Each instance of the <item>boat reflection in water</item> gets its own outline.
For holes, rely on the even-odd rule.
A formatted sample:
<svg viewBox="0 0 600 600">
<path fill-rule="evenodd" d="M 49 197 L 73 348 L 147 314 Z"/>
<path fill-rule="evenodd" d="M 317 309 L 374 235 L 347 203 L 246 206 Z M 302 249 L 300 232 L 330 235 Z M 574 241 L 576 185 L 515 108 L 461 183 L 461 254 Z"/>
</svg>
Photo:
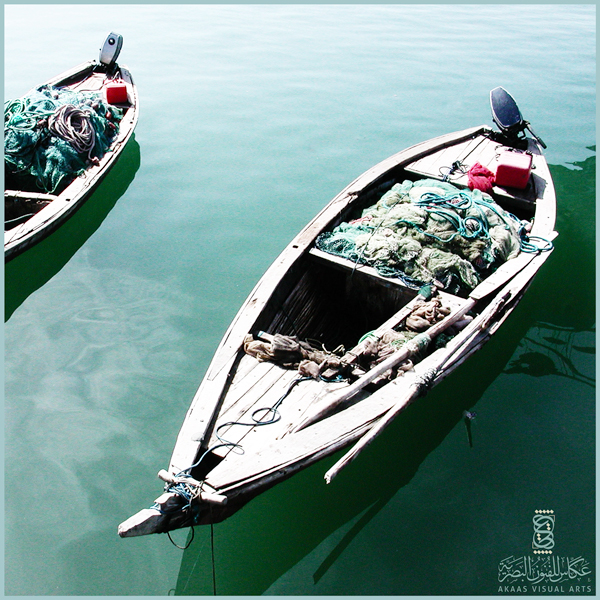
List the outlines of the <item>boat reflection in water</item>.
<svg viewBox="0 0 600 600">
<path fill-rule="evenodd" d="M 514 413 L 509 424 L 502 409 L 491 410 L 506 391 L 514 377 L 549 375 L 548 385 L 556 385 L 553 375 L 567 376 L 589 387 L 594 379 L 584 372 L 582 364 L 593 367 L 593 335 L 589 332 L 576 333 L 529 321 L 526 309 L 517 308 L 517 315 L 463 366 L 418 402 L 411 405 L 332 486 L 323 485 L 323 475 L 339 456 L 329 457 L 264 493 L 227 520 L 211 527 L 197 527 L 194 535 L 188 530 L 169 534 L 178 545 L 190 544 L 184 553 L 174 595 L 243 595 L 303 593 L 327 594 L 319 584 L 340 576 L 339 559 L 347 564 L 365 541 L 365 531 L 375 538 L 382 519 L 389 528 L 389 542 L 397 553 L 398 581 L 412 588 L 420 578 L 410 570 L 419 561 L 425 571 L 439 569 L 438 554 L 426 548 L 431 530 L 444 523 L 442 546 L 454 544 L 470 521 L 484 522 L 493 511 L 497 498 L 489 491 L 502 484 L 503 468 L 491 465 L 486 475 L 473 466 L 477 456 L 524 450 L 535 464 L 537 453 L 516 445 L 529 426 Z M 463 472 L 451 486 L 456 496 L 445 497 L 448 489 L 439 489 L 440 498 L 416 498 L 423 485 L 435 486 L 430 474 L 423 475 L 429 483 L 418 482 L 416 490 L 408 486 L 426 459 L 441 464 L 433 477 L 448 480 Z M 476 408 L 477 419 L 469 422 L 469 436 L 465 435 L 465 412 L 474 413 L 473 407 L 485 396 L 485 402 Z M 507 407 L 522 401 L 525 414 L 538 399 L 507 399 Z M 374 594 L 388 593 L 394 582 L 382 582 L 383 590 L 373 589 Z M 538 365 L 552 362 L 556 367 L 536 370 Z M 511 512 L 523 511 L 516 498 Z M 532 361 L 531 344 L 537 346 L 536 359 Z M 427 583 L 420 580 L 421 593 L 426 593 Z M 514 438 L 505 433 L 512 428 L 518 430 Z M 444 454 L 433 452 L 444 442 Z M 494 440 L 494 428 L 504 433 Z M 398 515 L 396 522 L 390 522 L 390 513 Z"/>
<path fill-rule="evenodd" d="M 590 387 L 595 388 L 595 334 L 591 331 L 576 331 L 571 328 L 557 326 L 546 323 L 540 323 L 529 330 L 528 334 L 522 340 L 517 351 L 504 372 L 510 374 L 522 373 L 535 377 L 541 377 L 549 375 L 561 376 Z"/>
<path fill-rule="evenodd" d="M 49 236 L 5 264 L 5 322 L 27 298 L 59 272 L 62 268 L 97 229 L 133 181 L 141 163 L 140 146 L 133 135 L 112 169 L 91 196 L 71 218 Z"/>
</svg>

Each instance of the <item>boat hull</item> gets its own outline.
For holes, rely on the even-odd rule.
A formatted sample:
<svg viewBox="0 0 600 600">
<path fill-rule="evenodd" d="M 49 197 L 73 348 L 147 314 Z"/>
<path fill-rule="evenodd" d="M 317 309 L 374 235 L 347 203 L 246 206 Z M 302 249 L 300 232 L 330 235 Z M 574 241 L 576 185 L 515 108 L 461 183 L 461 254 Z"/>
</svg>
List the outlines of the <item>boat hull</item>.
<svg viewBox="0 0 600 600">
<path fill-rule="evenodd" d="M 227 330 L 186 415 L 167 470 L 173 477 L 183 473 L 198 485 L 198 494 L 184 510 L 182 498 L 168 486 L 153 508 L 145 509 L 120 525 L 119 535 L 126 537 L 221 521 L 260 493 L 302 469 L 355 443 L 365 445 L 409 404 L 446 377 L 486 343 L 518 303 L 551 251 L 523 252 L 504 263 L 465 296 L 438 291 L 442 303 L 456 319 L 470 317 L 450 341 L 429 353 L 399 376 L 377 387 L 370 380 L 372 371 L 360 375 L 353 384 L 306 377 L 300 380 L 295 370 L 255 358 L 246 351 L 249 338 L 271 340 L 277 334 L 317 340 L 329 349 L 339 344 L 352 348 L 360 333 L 374 329 L 379 332 L 401 322 L 420 301 L 417 290 L 368 266 L 324 253 L 315 247 L 315 240 L 377 200 L 395 184 L 425 178 L 442 181 L 444 168 L 458 162 L 493 166 L 498 144 L 489 128 L 481 126 L 431 139 L 405 150 L 375 165 L 343 189 L 291 242 L 256 285 Z M 532 221 L 531 238 L 542 238 L 549 244 L 554 237 L 555 197 L 549 170 L 538 143 L 528 141 L 535 173 L 527 190 L 494 187 L 490 195 L 502 206 Z M 276 405 L 279 419 L 265 427 L 255 421 L 255 413 L 265 418 Z M 467 171 L 456 174 L 451 182 L 460 189 L 467 186 Z M 329 472 L 326 478 L 329 482 L 338 472 Z"/>
<path fill-rule="evenodd" d="M 97 164 L 93 164 L 77 177 L 58 194 L 40 193 L 31 189 L 5 189 L 5 203 L 16 202 L 42 202 L 46 205 L 26 221 L 10 229 L 5 231 L 4 242 L 6 263 L 51 234 L 76 212 L 89 198 L 102 180 L 107 176 L 132 136 L 138 119 L 139 105 L 137 90 L 130 72 L 125 66 L 118 66 L 119 74 L 127 89 L 127 100 L 115 105 L 125 111 L 119 125 L 119 131 L 106 153 Z M 77 91 L 101 91 L 109 76 L 98 69 L 96 61 L 88 61 L 42 84 Z"/>
</svg>

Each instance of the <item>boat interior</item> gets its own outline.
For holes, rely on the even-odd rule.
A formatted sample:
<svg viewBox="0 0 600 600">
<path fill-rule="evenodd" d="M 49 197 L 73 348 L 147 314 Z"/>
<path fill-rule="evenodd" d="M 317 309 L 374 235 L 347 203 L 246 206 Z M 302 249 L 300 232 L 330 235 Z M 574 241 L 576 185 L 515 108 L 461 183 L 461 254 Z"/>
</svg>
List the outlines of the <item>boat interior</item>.
<svg viewBox="0 0 600 600">
<path fill-rule="evenodd" d="M 252 331 L 254 336 L 268 338 L 276 334 L 296 337 L 328 351 L 350 356 L 366 334 L 374 330 L 401 324 L 394 322 L 394 318 L 416 302 L 419 290 L 407 286 L 401 280 L 382 276 L 374 269 L 324 252 L 313 247 L 286 273 Z M 218 420 L 207 447 L 215 449 L 190 473 L 197 479 L 202 479 L 231 452 L 250 452 L 269 440 L 279 439 L 292 432 L 301 417 L 311 410 L 311 404 L 325 391 L 341 384 L 318 380 L 307 381 L 291 389 L 298 371 L 267 362 L 260 362 L 241 351 L 225 392 Z M 399 166 L 363 190 L 346 211 L 341 212 L 330 228 L 359 216 L 363 209 L 374 204 L 396 183 L 427 178 L 442 180 L 445 174 L 437 166 L 425 165 L 423 160 L 405 166 Z M 521 219 L 531 219 L 535 209 L 535 183 L 524 190 L 495 189 L 492 195 L 497 202 Z M 281 409 L 286 415 L 268 427 L 249 428 L 254 411 L 263 410 L 261 417 L 275 415 L 268 408 L 279 404 L 282 390 L 289 386 L 291 390 Z M 443 305 L 453 311 L 466 303 L 465 298 L 438 290 Z M 378 389 L 380 381 L 368 385 L 348 403 L 338 406 L 332 414 L 360 401 Z M 481 149 L 491 141 L 478 139 L 465 142 L 466 153 L 474 142 Z M 462 172 L 451 182 L 458 187 L 466 187 L 466 176 Z M 485 301 L 477 306 L 477 313 L 486 305 Z"/>
<path fill-rule="evenodd" d="M 349 260 L 326 253 L 312 247 L 297 268 L 303 273 L 290 273 L 290 279 L 297 281 L 294 291 L 284 291 L 273 299 L 274 304 L 283 301 L 278 308 L 263 313 L 264 322 L 257 323 L 257 327 L 271 334 L 278 333 L 316 341 L 330 349 L 336 348 L 340 345 L 350 349 L 367 332 L 378 327 L 418 294 L 418 290 L 407 286 L 399 279 L 381 276 L 374 268 L 357 264 Z M 421 162 L 421 172 L 401 167 L 387 174 L 384 181 L 376 182 L 365 190 L 349 210 L 341 213 L 331 226 L 360 217 L 363 209 L 373 204 L 396 183 L 425 178 L 442 180 L 443 176 L 431 168 L 425 172 Z M 497 189 L 491 194 L 496 202 L 520 219 L 531 220 L 535 207 L 535 192 L 531 184 L 527 190 Z M 466 188 L 466 176 L 460 175 L 460 180 L 450 181 L 455 187 Z M 449 294 L 443 294 L 448 302 L 452 302 Z M 461 302 L 459 297 L 453 303 Z"/>
</svg>

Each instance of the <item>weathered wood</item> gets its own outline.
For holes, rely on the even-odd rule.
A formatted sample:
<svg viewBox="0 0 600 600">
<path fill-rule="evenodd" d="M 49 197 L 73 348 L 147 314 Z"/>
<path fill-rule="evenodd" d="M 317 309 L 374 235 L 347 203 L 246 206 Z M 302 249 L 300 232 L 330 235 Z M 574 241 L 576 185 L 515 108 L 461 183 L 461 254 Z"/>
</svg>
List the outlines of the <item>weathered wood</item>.
<svg viewBox="0 0 600 600">
<path fill-rule="evenodd" d="M 250 364 L 252 359 L 242 353 L 245 336 L 260 331 L 290 335 L 298 327 L 306 337 L 316 337 L 329 328 L 332 332 L 321 338 L 336 343 L 335 328 L 344 328 L 343 345 L 354 348 L 345 358 L 351 361 L 354 352 L 359 353 L 361 332 L 373 330 L 378 334 L 404 319 L 417 292 L 394 279 L 381 277 L 372 269 L 314 250 L 314 240 L 322 231 L 329 230 L 378 197 L 395 183 L 414 176 L 411 171 L 416 166 L 430 170 L 459 160 L 492 160 L 496 146 L 486 138 L 489 128 L 477 127 L 416 145 L 379 163 L 349 184 L 292 241 L 256 285 L 227 330 L 193 400 L 177 440 L 169 469 L 171 475 L 194 464 L 204 450 L 216 441 L 214 431 L 224 422 L 246 419 L 259 407 L 273 406 L 298 375 L 292 370 Z M 401 353 L 360 377 L 358 385 L 311 380 L 297 384 L 280 406 L 281 420 L 265 426 L 223 430 L 224 437 L 243 445 L 243 454 L 215 449 L 209 471 L 197 472 L 205 493 L 226 497 L 228 510 L 234 510 L 263 489 L 370 434 L 374 435 L 410 403 L 424 380 L 434 386 L 480 348 L 515 306 L 544 260 L 546 256 L 522 255 L 504 264 L 465 299 L 446 294 L 442 303 L 451 307 L 452 314 L 428 332 L 433 337 L 472 308 L 474 319 L 444 347 L 429 353 L 411 370 L 375 390 L 364 385 L 401 358 Z M 537 197 L 516 198 L 511 190 L 494 189 L 493 196 L 507 205 L 520 201 L 527 210 L 535 211 L 534 232 L 550 240 L 554 234 L 553 190 L 550 175 L 540 153 L 534 156 L 536 178 L 534 189 Z M 185 515 L 173 514 L 168 522 L 144 510 L 122 535 L 135 535 L 153 529 L 146 522 L 153 521 L 158 532 L 187 525 Z M 317 399 L 346 396 L 337 407 L 329 405 L 321 417 L 299 431 L 295 428 L 316 410 L 324 407 Z M 196 505 L 201 523 L 212 522 L 230 513 L 213 504 L 210 512 L 202 504 Z M 161 496 L 163 506 L 178 502 L 171 494 Z"/>
<path fill-rule="evenodd" d="M 263 445 L 260 449 L 236 457 L 236 461 L 224 462 L 215 467 L 207 477 L 207 483 L 231 497 L 258 480 L 270 477 L 282 470 L 294 469 L 295 462 L 299 460 L 305 465 L 320 459 L 322 451 L 329 454 L 342 448 L 361 435 L 370 422 L 376 419 L 393 405 L 399 389 L 407 385 L 414 374 L 408 374 L 407 381 L 400 384 L 397 379 L 395 386 L 389 386 L 367 396 L 360 402 L 306 429 Z"/>
<path fill-rule="evenodd" d="M 190 476 L 174 475 L 163 469 L 158 472 L 158 478 L 167 483 L 172 484 L 176 484 L 181 482 L 195 486 L 198 490 L 198 497 L 204 502 L 211 504 L 223 505 L 227 503 L 227 497 L 223 495 L 205 491 L 202 489 L 203 483 L 194 479 Z"/>
<path fill-rule="evenodd" d="M 249 356 L 244 356 L 240 362 L 240 365 L 254 364 L 254 368 L 250 371 L 242 370 L 238 369 L 235 374 L 229 391 L 221 409 L 221 414 L 225 414 L 232 410 L 238 403 L 243 402 L 243 398 L 252 390 L 254 397 L 258 392 L 258 386 L 263 386 L 267 389 L 277 382 L 280 376 L 276 365 L 271 362 L 260 362 Z"/>
<path fill-rule="evenodd" d="M 387 277 L 380 275 L 375 268 L 358 263 L 353 262 L 345 258 L 330 254 L 316 248 L 311 248 L 309 252 L 311 257 L 326 264 L 335 266 L 342 270 L 347 270 L 359 272 L 367 275 L 372 278 L 385 282 L 390 285 L 402 287 L 410 290 L 402 280 L 397 278 Z"/>
<path fill-rule="evenodd" d="M 476 303 L 476 299 L 470 299 L 460 309 L 456 310 L 415 338 L 406 343 L 402 347 L 380 363 L 368 371 L 354 383 L 336 392 L 331 392 L 316 400 L 314 412 L 297 425 L 295 431 L 299 431 L 325 416 L 338 406 L 352 397 L 366 386 L 384 373 L 425 348 L 431 340 L 462 318 Z"/>
<path fill-rule="evenodd" d="M 242 405 L 235 410 L 231 410 L 226 413 L 220 413 L 214 432 L 208 447 L 217 446 L 225 440 L 233 445 L 241 445 L 243 440 L 251 433 L 252 429 L 248 424 L 252 424 L 254 420 L 252 415 L 256 410 L 260 410 L 260 414 L 255 417 L 261 421 L 270 421 L 269 411 L 277 402 L 293 380 L 299 377 L 295 371 L 277 368 L 273 371 L 279 376 L 256 390 L 251 401 Z M 232 451 L 233 447 L 226 447 L 222 446 L 213 451 L 218 456 L 224 457 Z M 218 429 L 218 438 L 216 437 Z"/>
<path fill-rule="evenodd" d="M 315 401 L 315 409 L 296 426 L 294 431 L 299 431 L 325 416 L 339 405 L 351 398 L 354 394 L 384 373 L 421 349 L 412 340 L 352 384 L 341 390 L 329 393 Z M 495 291 L 516 275 L 522 272 L 524 266 L 533 260 L 534 254 L 528 255 L 521 254 L 516 258 L 503 264 L 497 271 L 480 284 L 470 293 L 469 298 L 463 305 L 442 320 L 431 327 L 425 332 L 429 339 L 434 338 L 465 315 L 470 310 L 475 306 L 477 302 Z"/>
<path fill-rule="evenodd" d="M 448 180 L 452 184 L 464 187 L 468 186 L 468 171 L 476 162 L 495 173 L 497 166 L 498 150 L 502 144 L 489 139 L 485 133 L 452 148 L 441 150 L 425 156 L 407 165 L 409 172 L 432 178 L 441 180 L 457 160 L 460 164 L 460 168 L 452 172 Z M 540 153 L 535 142 L 530 142 L 528 150 L 534 155 L 532 177 L 534 184 L 530 189 L 522 190 L 494 186 L 491 194 L 496 200 L 531 211 L 536 210 L 535 200 L 544 196 L 543 189 L 545 178 L 538 176 L 537 169 L 546 167 L 545 160 L 536 160 Z"/>
<path fill-rule="evenodd" d="M 52 201 L 56 200 L 59 196 L 52 194 L 40 193 L 24 191 L 16 190 L 5 190 L 5 199 L 10 198 L 22 199 L 43 200 Z"/>
<path fill-rule="evenodd" d="M 360 452 L 366 448 L 396 417 L 420 393 L 420 382 L 415 382 L 407 393 L 371 428 L 350 451 L 339 460 L 325 475 L 326 482 L 330 483 L 335 476 L 346 466 L 352 462 Z M 496 316 L 497 312 L 501 309 L 528 284 L 549 254 L 536 255 L 536 260 L 526 268 L 522 269 L 485 310 L 479 317 L 472 328 L 481 330 L 488 328 L 490 323 Z M 442 371 L 455 350 L 463 346 L 464 342 L 459 345 L 460 339 L 447 345 L 443 357 L 435 366 L 436 371 Z"/>
<path fill-rule="evenodd" d="M 243 343 L 244 337 L 251 331 L 284 277 L 312 246 L 315 237 L 351 205 L 359 193 L 385 176 L 388 172 L 440 148 L 451 146 L 487 130 L 484 125 L 462 131 L 444 135 L 408 148 L 381 162 L 364 173 L 348 185 L 294 238 L 285 250 L 272 264 L 249 295 L 227 330 L 209 366 L 206 376 L 192 401 L 176 443 L 171 462 L 183 468 L 192 463 L 213 420 L 211 416 L 221 408 L 221 400 L 215 400 L 213 404 L 205 402 L 205 398 L 219 398 L 228 380 L 228 371 L 234 363 Z"/>
</svg>

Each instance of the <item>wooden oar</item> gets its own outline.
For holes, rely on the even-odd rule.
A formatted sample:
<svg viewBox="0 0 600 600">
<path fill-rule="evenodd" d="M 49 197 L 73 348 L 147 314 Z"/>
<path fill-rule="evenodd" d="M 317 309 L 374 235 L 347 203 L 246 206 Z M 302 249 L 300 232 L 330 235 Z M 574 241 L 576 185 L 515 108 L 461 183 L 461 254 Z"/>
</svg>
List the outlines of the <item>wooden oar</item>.
<svg viewBox="0 0 600 600">
<path fill-rule="evenodd" d="M 418 395 L 423 385 L 422 381 L 415 381 L 409 388 L 406 394 L 378 421 L 368 430 L 349 452 L 330 468 L 325 475 L 326 482 L 330 483 L 335 476 L 346 466 L 387 427 L 402 410 Z M 468 326 L 472 333 L 475 330 L 483 330 L 489 326 L 491 320 L 497 313 L 503 307 L 523 289 L 531 279 L 550 253 L 546 253 L 542 255 L 537 255 L 533 265 L 527 264 L 527 268 L 522 268 L 502 295 L 497 297 L 491 305 Z M 465 340 L 451 341 L 447 348 L 450 350 L 438 364 L 436 369 L 438 373 Z M 501 282 L 496 288 L 507 281 L 504 277 L 497 280 Z M 492 276 L 486 280 L 489 289 Z"/>
</svg>

